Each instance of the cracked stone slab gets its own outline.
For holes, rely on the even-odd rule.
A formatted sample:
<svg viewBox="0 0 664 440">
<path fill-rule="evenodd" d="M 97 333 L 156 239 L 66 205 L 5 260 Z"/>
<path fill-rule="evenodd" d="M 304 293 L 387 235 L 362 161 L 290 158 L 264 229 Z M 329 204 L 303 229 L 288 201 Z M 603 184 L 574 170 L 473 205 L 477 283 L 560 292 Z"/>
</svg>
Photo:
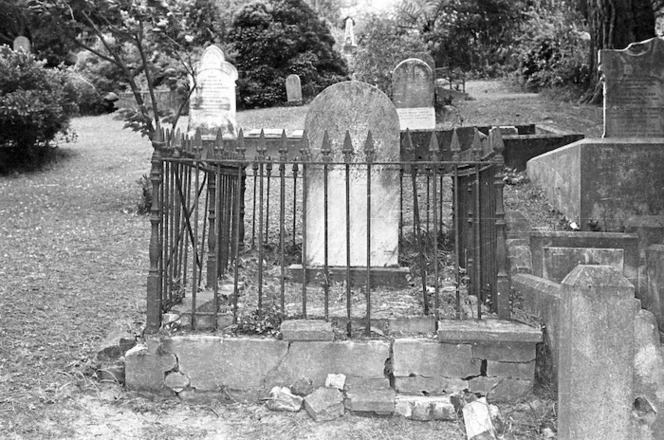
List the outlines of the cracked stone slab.
<svg viewBox="0 0 664 440">
<path fill-rule="evenodd" d="M 467 344 L 447 344 L 434 342 L 424 339 L 396 339 L 393 345 L 393 361 L 394 369 L 393 373 L 395 377 L 421 376 L 432 377 L 466 377 L 480 374 L 480 363 L 473 360 L 471 346 Z"/>
<path fill-rule="evenodd" d="M 174 369 L 177 365 L 177 359 L 175 355 L 162 348 L 159 340 L 150 340 L 145 344 L 140 344 L 129 350 L 125 355 L 125 383 L 128 388 L 134 390 L 139 390 L 160 391 L 164 389 L 164 385 L 165 373 Z"/>
<path fill-rule="evenodd" d="M 343 416 L 345 410 L 343 402 L 344 398 L 343 393 L 337 389 L 321 387 L 316 390 L 308 396 L 304 398 L 304 407 L 308 414 L 317 422 L 334 420 L 339 417 Z"/>
</svg>

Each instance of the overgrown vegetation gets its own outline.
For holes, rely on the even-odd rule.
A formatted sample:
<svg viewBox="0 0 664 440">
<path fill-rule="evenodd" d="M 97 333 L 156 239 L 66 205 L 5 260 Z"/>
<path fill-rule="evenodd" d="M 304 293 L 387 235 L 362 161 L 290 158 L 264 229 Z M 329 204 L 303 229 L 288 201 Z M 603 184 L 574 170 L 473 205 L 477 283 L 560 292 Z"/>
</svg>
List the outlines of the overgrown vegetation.
<svg viewBox="0 0 664 440">
<path fill-rule="evenodd" d="M 70 138 L 73 134 L 69 128 L 70 118 L 77 112 L 76 95 L 65 74 L 56 69 L 46 69 L 43 62 L 37 61 L 33 56 L 22 51 L 16 52 L 5 46 L 0 46 L 0 128 L 0 173 L 19 167 L 34 167 L 40 165 L 48 157 L 48 153 L 58 135 Z"/>
<path fill-rule="evenodd" d="M 243 108 L 266 107 L 286 102 L 285 79 L 290 74 L 300 75 L 304 100 L 311 99 L 328 86 L 347 78 L 347 65 L 338 52 L 333 49 L 334 40 L 328 27 L 303 0 L 268 0 L 249 4 L 240 10 L 235 16 L 232 29 L 229 35 L 229 41 L 237 52 L 235 62 L 240 78 L 237 82 L 239 97 L 238 107 Z"/>
</svg>

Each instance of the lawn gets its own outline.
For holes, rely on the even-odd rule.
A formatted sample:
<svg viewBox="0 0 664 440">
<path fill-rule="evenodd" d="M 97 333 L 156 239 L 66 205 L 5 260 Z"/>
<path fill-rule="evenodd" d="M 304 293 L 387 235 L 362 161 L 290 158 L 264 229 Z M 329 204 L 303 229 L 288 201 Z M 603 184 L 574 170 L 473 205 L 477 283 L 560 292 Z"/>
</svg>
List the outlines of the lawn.
<svg viewBox="0 0 664 440">
<path fill-rule="evenodd" d="M 218 404 L 195 405 L 170 399 L 162 400 L 136 395 L 111 384 L 100 383 L 92 378 L 94 349 L 111 328 L 129 328 L 139 331 L 144 322 L 149 228 L 148 218 L 136 213 L 142 190 L 136 181 L 149 170 L 150 146 L 146 140 L 122 128 L 122 123 L 107 116 L 76 118 L 73 125 L 78 134 L 78 143 L 61 146 L 57 163 L 39 172 L 0 176 L 0 386 L 0 431 L 5 439 L 91 438 L 182 439 L 218 438 L 251 439 L 257 438 L 366 439 L 436 438 L 465 439 L 462 423 L 420 423 L 397 419 L 370 418 L 347 415 L 333 423 L 315 424 L 303 413 L 291 415 L 271 413 L 260 405 Z M 550 101 L 536 95 L 515 96 L 494 82 L 470 83 L 467 88 L 475 100 L 462 102 L 458 107 L 466 125 L 535 123 L 552 125 L 598 137 L 602 109 Z M 306 107 L 239 112 L 238 119 L 243 127 L 302 128 Z M 514 411 L 508 438 L 538 438 L 535 432 L 551 413 L 546 403 L 534 410 Z M 521 186 L 512 201 L 527 196 L 533 210 L 544 203 L 528 186 Z"/>
</svg>

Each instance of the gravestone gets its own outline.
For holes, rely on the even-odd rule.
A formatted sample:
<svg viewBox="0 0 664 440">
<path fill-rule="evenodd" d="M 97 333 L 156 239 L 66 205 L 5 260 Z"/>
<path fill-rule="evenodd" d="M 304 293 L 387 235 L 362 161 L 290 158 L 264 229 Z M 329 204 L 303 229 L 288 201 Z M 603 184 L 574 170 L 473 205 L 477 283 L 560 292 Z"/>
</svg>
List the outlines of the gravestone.
<svg viewBox="0 0 664 440">
<path fill-rule="evenodd" d="M 201 130 L 202 139 L 207 140 L 215 139 L 218 129 L 222 130 L 223 139 L 236 139 L 238 130 L 236 119 L 235 80 L 239 77 L 236 68 L 225 60 L 224 54 L 217 46 L 211 45 L 204 50 L 200 61 L 195 67 L 195 90 L 190 99 L 188 135 L 193 136 L 197 128 Z"/>
<path fill-rule="evenodd" d="M 434 59 L 429 53 L 425 52 L 417 52 L 410 57 L 413 58 L 419 59 L 427 63 L 431 69 L 435 77 L 435 61 Z"/>
<path fill-rule="evenodd" d="M 434 88 L 433 72 L 427 63 L 419 59 L 409 58 L 399 63 L 394 70 L 392 76 L 393 101 L 399 117 L 401 130 L 435 129 Z"/>
<path fill-rule="evenodd" d="M 351 134 L 353 153 L 352 162 L 365 162 L 364 146 L 367 135 L 371 130 L 375 151 L 374 162 L 395 162 L 399 160 L 400 136 L 398 115 L 392 102 L 382 91 L 368 84 L 356 81 L 333 84 L 317 96 L 311 104 L 305 120 L 305 130 L 311 150 L 311 161 L 322 161 L 321 148 L 325 132 L 328 133 L 332 151 L 330 159 L 334 162 L 344 162 L 342 151 L 346 130 Z M 400 195 L 399 166 L 373 165 L 371 176 L 371 252 L 371 267 L 398 267 L 398 257 L 399 199 Z M 306 266 L 311 267 L 324 266 L 324 178 L 322 165 L 309 165 L 307 169 L 305 195 L 307 205 L 306 224 Z M 346 267 L 346 212 L 345 165 L 329 165 L 328 181 L 328 265 Z M 351 166 L 350 179 L 350 265 L 367 267 L 367 173 L 365 165 Z"/>
<path fill-rule="evenodd" d="M 286 81 L 286 85 L 287 103 L 290 105 L 302 105 L 302 96 L 301 81 L 299 76 L 295 74 L 287 75 Z"/>
<path fill-rule="evenodd" d="M 16 52 L 20 51 L 24 51 L 26 53 L 30 53 L 31 51 L 31 45 L 30 41 L 27 37 L 23 36 L 19 36 L 14 39 L 13 44 L 13 50 Z"/>
<path fill-rule="evenodd" d="M 601 50 L 599 54 L 600 69 L 604 75 L 604 137 L 664 137 L 664 40 L 659 37 L 630 45 L 624 50 Z"/>
<path fill-rule="evenodd" d="M 354 33 L 354 21 L 351 17 L 347 17 L 345 21 L 344 47 L 355 47 L 356 45 Z"/>
</svg>

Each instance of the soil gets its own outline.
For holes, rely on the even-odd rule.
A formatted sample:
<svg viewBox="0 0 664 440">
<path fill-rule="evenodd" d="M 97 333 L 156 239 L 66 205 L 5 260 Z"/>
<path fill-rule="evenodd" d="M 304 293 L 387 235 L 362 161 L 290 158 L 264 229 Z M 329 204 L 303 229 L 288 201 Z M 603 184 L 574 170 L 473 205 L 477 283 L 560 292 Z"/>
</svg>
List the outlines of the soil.
<svg viewBox="0 0 664 440">
<path fill-rule="evenodd" d="M 462 422 L 419 423 L 396 418 L 385 419 L 347 415 L 334 422 L 315 424 L 304 414 L 273 414 L 260 405 L 221 404 L 195 405 L 170 399 L 162 400 L 130 392 L 113 383 L 102 383 L 94 378 L 94 352 L 104 335 L 113 328 L 126 328 L 138 333 L 144 323 L 149 229 L 148 218 L 136 212 L 142 196 L 137 180 L 149 171 L 150 145 L 144 138 L 121 128 L 123 124 L 109 115 L 74 119 L 79 142 L 60 146 L 58 161 L 42 171 L 0 177 L 0 383 L 0 431 L 6 439 L 110 439 L 293 438 L 326 439 L 430 438 L 465 439 Z M 537 123 L 598 137 L 601 124 L 601 109 L 553 101 L 531 94 L 513 94 L 498 82 L 469 82 L 466 89 L 474 99 L 457 104 L 465 125 Z M 510 407 L 502 411 L 507 421 L 503 438 L 543 438 L 542 428 L 551 425 L 552 410 L 520 412 Z M 511 202 L 534 211 L 542 210 L 543 200 L 524 201 L 522 195 L 534 190 L 521 182 Z M 274 109 L 239 113 L 238 120 L 259 121 L 289 109 Z M 543 215 L 542 222 L 558 222 L 560 217 Z M 302 128 L 294 118 L 286 128 Z"/>
</svg>

